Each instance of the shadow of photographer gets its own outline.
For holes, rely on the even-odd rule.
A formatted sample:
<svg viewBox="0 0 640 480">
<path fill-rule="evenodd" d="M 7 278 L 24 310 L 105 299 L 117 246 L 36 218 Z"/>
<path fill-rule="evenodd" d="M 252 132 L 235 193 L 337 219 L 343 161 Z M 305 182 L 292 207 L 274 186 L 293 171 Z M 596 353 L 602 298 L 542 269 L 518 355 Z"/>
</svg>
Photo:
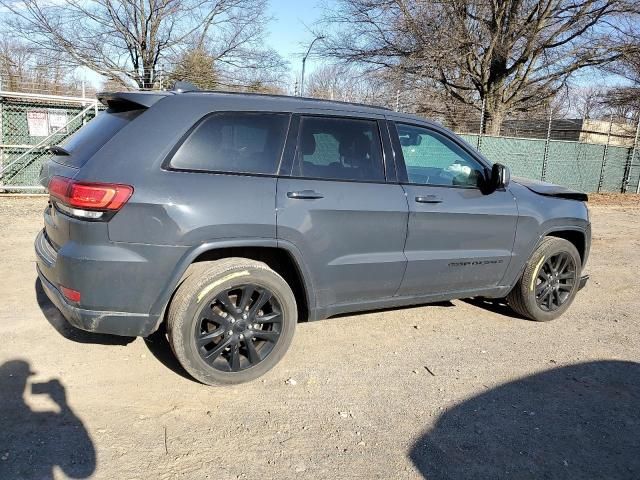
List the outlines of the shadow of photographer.
<svg viewBox="0 0 640 480">
<path fill-rule="evenodd" d="M 25 360 L 12 360 L 0 365 L 0 444 L 0 478 L 16 480 L 21 479 L 53 479 L 56 465 L 67 477 L 77 479 L 88 478 L 96 469 L 96 455 L 93 443 L 82 422 L 68 405 L 64 386 L 57 378 L 44 383 L 32 383 L 30 393 L 27 387 L 29 377 L 34 374 Z M 25 397 L 45 395 L 56 405 L 58 411 L 34 411 L 25 401 Z"/>
</svg>

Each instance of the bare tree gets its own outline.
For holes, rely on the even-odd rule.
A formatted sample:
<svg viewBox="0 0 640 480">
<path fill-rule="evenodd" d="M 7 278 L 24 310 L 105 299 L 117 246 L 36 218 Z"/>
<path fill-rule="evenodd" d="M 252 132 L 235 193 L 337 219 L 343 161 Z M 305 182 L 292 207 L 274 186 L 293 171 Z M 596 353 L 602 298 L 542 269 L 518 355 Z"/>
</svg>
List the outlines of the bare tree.
<svg viewBox="0 0 640 480">
<path fill-rule="evenodd" d="M 640 22 L 629 19 L 616 25 L 616 44 L 621 54 L 618 60 L 606 66 L 607 71 L 625 79 L 625 85 L 613 88 L 605 95 L 605 102 L 611 107 L 618 111 L 626 117 L 640 115 Z M 640 3 L 637 8 L 640 12 Z"/>
<path fill-rule="evenodd" d="M 0 81 L 3 90 L 35 92 L 45 91 L 49 93 L 61 93 L 76 92 L 80 90 L 77 86 L 71 70 L 60 64 L 55 57 L 47 58 L 40 56 L 34 48 L 29 45 L 14 39 L 0 39 Z"/>
<path fill-rule="evenodd" d="M 450 99 L 478 110 L 484 100 L 488 133 L 497 133 L 507 113 L 541 108 L 565 85 L 570 77 L 577 71 L 616 60 L 620 54 L 606 40 L 606 23 L 632 11 L 634 6 L 632 0 L 443 0 L 436 2 L 417 0 L 340 0 L 338 7 L 327 11 L 321 28 L 328 29 L 327 38 L 321 48 L 325 56 L 349 62 L 357 62 L 378 69 L 393 69 L 410 78 L 438 87 Z"/>
<path fill-rule="evenodd" d="M 373 104 L 394 108 L 396 103 L 396 95 L 397 89 L 393 77 L 382 72 L 369 72 L 350 66 L 335 64 L 326 64 L 318 67 L 311 73 L 305 88 L 306 96 L 340 101 Z M 402 105 L 406 104 L 404 97 Z"/>
<path fill-rule="evenodd" d="M 156 84 L 159 65 L 188 48 L 207 49 L 218 63 L 236 66 L 246 57 L 259 55 L 264 25 L 268 19 L 265 15 L 267 0 L 62 0 L 53 2 L 49 0 L 0 0 L 0 2 L 11 14 L 7 22 L 8 31 L 13 35 L 23 38 L 41 51 L 50 52 L 63 52 L 69 64 L 85 66 L 125 85 L 132 83 L 141 88 L 152 88 Z"/>
<path fill-rule="evenodd" d="M 574 101 L 573 110 L 579 117 L 585 119 L 595 119 L 606 116 L 605 97 L 605 92 L 603 88 L 591 87 L 575 88 L 572 96 Z"/>
<path fill-rule="evenodd" d="M 216 71 L 215 62 L 215 58 L 202 48 L 196 48 L 182 53 L 169 77 L 169 82 L 180 81 L 187 81 L 202 89 L 208 90 L 212 90 L 218 87 L 219 83 L 219 76 Z"/>
</svg>

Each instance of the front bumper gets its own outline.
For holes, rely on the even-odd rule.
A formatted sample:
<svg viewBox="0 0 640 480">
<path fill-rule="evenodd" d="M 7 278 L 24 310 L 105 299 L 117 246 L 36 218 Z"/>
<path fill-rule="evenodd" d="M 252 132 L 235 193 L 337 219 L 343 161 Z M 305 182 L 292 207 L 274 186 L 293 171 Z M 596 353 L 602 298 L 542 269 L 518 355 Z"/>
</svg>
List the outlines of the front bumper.
<svg viewBox="0 0 640 480">
<path fill-rule="evenodd" d="M 122 312 L 89 310 L 76 307 L 67 302 L 59 290 L 44 276 L 39 267 L 36 268 L 43 289 L 47 296 L 71 325 L 85 331 L 123 336 L 148 336 L 156 330 L 158 323 L 159 317 L 155 316 Z"/>
</svg>

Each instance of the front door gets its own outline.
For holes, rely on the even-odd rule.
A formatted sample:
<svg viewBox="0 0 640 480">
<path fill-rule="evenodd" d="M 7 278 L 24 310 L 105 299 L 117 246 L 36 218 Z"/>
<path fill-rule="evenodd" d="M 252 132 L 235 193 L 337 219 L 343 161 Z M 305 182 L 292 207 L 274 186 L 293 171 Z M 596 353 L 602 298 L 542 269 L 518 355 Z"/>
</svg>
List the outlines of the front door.
<svg viewBox="0 0 640 480">
<path fill-rule="evenodd" d="M 484 195 L 478 187 L 478 177 L 484 174 L 485 165 L 451 134 L 433 127 L 396 123 L 397 134 L 391 128 L 395 147 L 400 150 L 399 174 L 407 196 L 410 212 L 405 253 L 409 263 L 398 295 L 414 295 L 477 291 L 500 285 L 511 258 L 517 222 L 517 208 L 514 196 L 506 188 Z"/>
<path fill-rule="evenodd" d="M 399 287 L 406 263 L 403 251 L 405 239 L 408 207 L 401 185 L 386 183 L 383 152 L 378 124 L 374 119 L 365 119 L 317 116 L 302 116 L 300 120 L 296 152 L 291 167 L 291 177 L 279 177 L 277 188 L 277 239 L 291 243 L 299 250 L 311 274 L 317 307 L 364 302 L 392 296 Z"/>
</svg>

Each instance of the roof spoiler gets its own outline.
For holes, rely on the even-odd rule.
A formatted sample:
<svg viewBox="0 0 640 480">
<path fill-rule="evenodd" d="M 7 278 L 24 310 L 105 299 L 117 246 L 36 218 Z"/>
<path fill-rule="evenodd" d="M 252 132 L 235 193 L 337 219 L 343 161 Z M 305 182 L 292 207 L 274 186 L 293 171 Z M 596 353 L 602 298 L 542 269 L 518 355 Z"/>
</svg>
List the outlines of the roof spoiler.
<svg viewBox="0 0 640 480">
<path fill-rule="evenodd" d="M 107 107 L 120 109 L 135 108 L 148 108 L 163 98 L 171 94 L 168 92 L 101 92 L 97 94 L 98 100 Z"/>
</svg>

